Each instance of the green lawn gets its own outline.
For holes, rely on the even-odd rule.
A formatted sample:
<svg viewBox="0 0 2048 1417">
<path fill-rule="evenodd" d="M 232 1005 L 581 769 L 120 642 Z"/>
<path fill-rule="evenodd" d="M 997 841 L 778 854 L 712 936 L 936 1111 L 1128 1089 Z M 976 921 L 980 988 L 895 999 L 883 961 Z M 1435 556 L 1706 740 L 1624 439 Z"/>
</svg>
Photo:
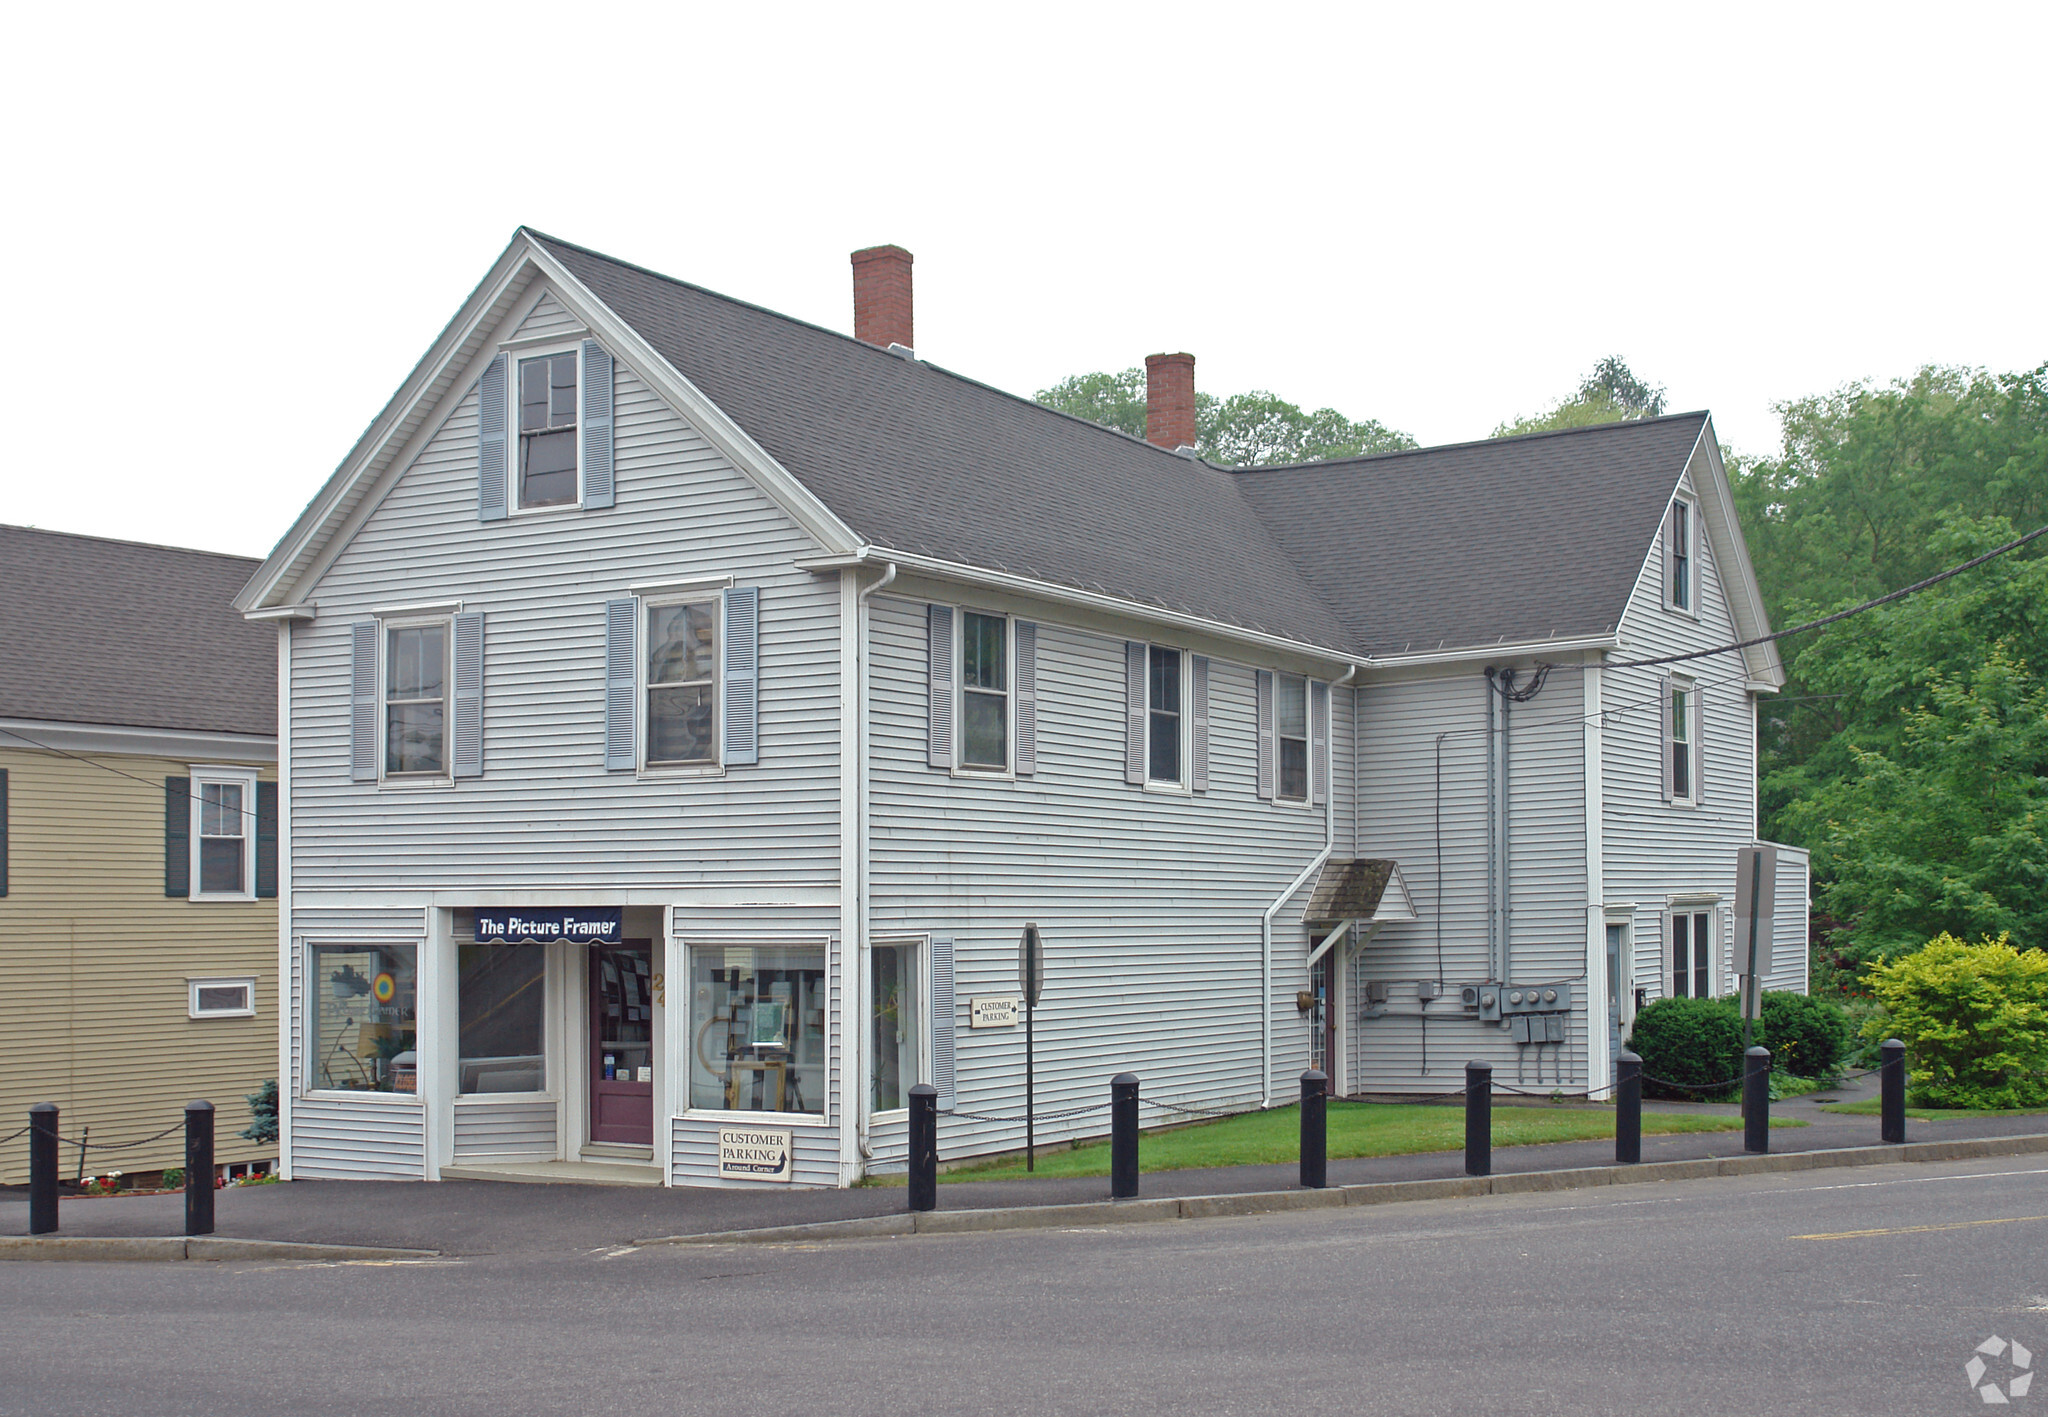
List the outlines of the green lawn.
<svg viewBox="0 0 2048 1417">
<path fill-rule="evenodd" d="M 2015 1109 L 2008 1111 L 1989 1109 L 1962 1109 L 1909 1107 L 1905 1110 L 1909 1119 L 1932 1120 L 2023 1115 L 2040 1115 L 2048 1113 L 2048 1109 Z M 1881 1098 L 1865 1098 L 1852 1103 L 1820 1104 L 1820 1111 L 1853 1115 L 1878 1115 L 1881 1111 Z"/>
<path fill-rule="evenodd" d="M 1140 1169 L 1150 1171 L 1294 1162 L 1299 1158 L 1299 1109 L 1288 1107 L 1244 1114 L 1200 1126 L 1140 1134 Z M 1333 1159 L 1461 1150 L 1464 1143 L 1464 1113 L 1461 1105 L 1410 1105 L 1331 1102 L 1328 1109 L 1328 1156 Z M 1494 1147 L 1608 1138 L 1614 1134 L 1612 1109 L 1497 1106 L 1492 1114 Z M 1048 1177 L 1096 1176 L 1109 1174 L 1109 1146 L 1105 1140 L 1039 1156 L 1036 1174 Z M 1643 1112 L 1644 1134 L 1735 1131 L 1743 1125 L 1738 1117 L 1716 1114 Z M 940 1181 L 975 1181 L 1025 1176 L 1021 1158 L 955 1169 L 940 1176 Z M 1793 1119 L 1776 1118 L 1772 1126 L 1806 1125 Z"/>
</svg>

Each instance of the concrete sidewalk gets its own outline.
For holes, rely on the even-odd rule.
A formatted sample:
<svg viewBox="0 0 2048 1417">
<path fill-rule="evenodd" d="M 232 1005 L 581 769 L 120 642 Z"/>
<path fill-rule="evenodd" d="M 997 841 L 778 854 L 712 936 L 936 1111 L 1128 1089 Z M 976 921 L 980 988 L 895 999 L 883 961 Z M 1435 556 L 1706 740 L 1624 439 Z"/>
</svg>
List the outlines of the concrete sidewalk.
<svg viewBox="0 0 2048 1417">
<path fill-rule="evenodd" d="M 432 1250 L 451 1255 L 594 1251 L 652 1238 L 902 1215 L 906 1198 L 902 1186 L 874 1186 L 842 1191 L 612 1188 L 582 1185 L 519 1185 L 483 1181 L 405 1182 L 305 1181 L 222 1190 L 216 1197 L 217 1235 L 239 1239 Z M 59 1233 L 69 1236 L 175 1237 L 182 1229 L 182 1197 L 175 1195 L 64 1199 Z M 1107 1177 L 941 1183 L 941 1211 L 1080 1204 L 1107 1200 Z M 1142 1198 L 1217 1196 L 1296 1190 L 1297 1167 L 1290 1164 L 1145 1173 Z M 1774 1129 L 1770 1138 L 1775 1154 L 1877 1146 L 1879 1119 L 1821 1113 L 1815 1098 L 1779 1102 L 1773 1114 L 1810 1122 L 1806 1127 Z M 1460 1152 L 1330 1161 L 1329 1182 L 1335 1187 L 1462 1177 Z M 1496 1149 L 1492 1165 L 1496 1176 L 1610 1166 L 1613 1142 L 1604 1140 Z M 1909 1142 L 2011 1137 L 2048 1132 L 2048 1116 L 2020 1116 L 1909 1123 Z M 1645 1163 L 1742 1156 L 1741 1132 L 1645 1136 Z M 26 1235 L 28 1211 L 23 1187 L 0 1191 L 0 1236 Z"/>
</svg>

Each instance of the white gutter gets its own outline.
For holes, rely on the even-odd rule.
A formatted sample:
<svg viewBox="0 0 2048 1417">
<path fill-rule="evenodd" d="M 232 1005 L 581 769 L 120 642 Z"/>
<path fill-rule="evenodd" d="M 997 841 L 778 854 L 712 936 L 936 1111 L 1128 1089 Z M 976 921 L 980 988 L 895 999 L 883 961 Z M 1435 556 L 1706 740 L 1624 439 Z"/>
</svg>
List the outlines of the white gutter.
<svg viewBox="0 0 2048 1417">
<path fill-rule="evenodd" d="M 848 555 L 804 559 L 794 563 L 798 569 L 815 572 L 840 570 L 855 566 L 886 564 L 951 582 L 994 588 L 1128 618 L 1134 618 L 1349 668 L 1374 667 L 1381 661 L 1260 631 L 1234 626 L 1195 614 L 1101 593 L 1084 590 L 1013 573 L 996 571 L 941 559 L 872 547 Z M 1337 683 L 1349 684 L 1351 672 Z"/>
<path fill-rule="evenodd" d="M 1261 915 L 1261 1025 L 1262 1049 L 1261 1109 L 1271 1107 L 1272 1047 L 1272 1025 L 1273 1009 L 1271 992 L 1273 958 L 1272 922 L 1279 909 L 1300 890 L 1329 859 L 1333 851 L 1335 822 L 1335 774 L 1331 772 L 1325 788 L 1325 839 L 1322 848 Z M 1330 703 L 1333 714 L 1337 690 L 1350 684 L 1359 666 L 1354 662 L 1342 678 L 1331 685 Z M 1333 726 L 1326 724 L 1324 732 L 1325 753 L 1333 758 L 1330 746 Z"/>
<path fill-rule="evenodd" d="M 1538 654 L 1615 649 L 1622 644 L 1618 633 L 1594 636 L 1475 645 L 1409 653 L 1375 655 L 1364 661 L 1366 667 L 1386 669 L 1509 657 L 1525 657 Z"/>
<path fill-rule="evenodd" d="M 870 661 L 868 626 L 868 599 L 897 579 L 898 566 L 889 562 L 880 578 L 855 594 L 854 646 L 856 659 L 852 727 L 854 792 L 853 857 L 851 868 L 853 939 L 842 938 L 843 968 L 850 960 L 851 986 L 846 992 L 853 1009 L 844 1026 L 846 1056 L 842 1085 L 850 1093 L 855 1122 L 855 1156 L 848 1159 L 857 1180 L 864 1178 L 866 1162 L 871 1159 L 869 1098 L 863 1083 L 863 1048 L 869 1007 L 866 959 L 871 929 L 868 871 L 870 844 L 870 764 L 866 738 Z M 849 868 L 843 854 L 841 867 L 843 876 Z"/>
</svg>

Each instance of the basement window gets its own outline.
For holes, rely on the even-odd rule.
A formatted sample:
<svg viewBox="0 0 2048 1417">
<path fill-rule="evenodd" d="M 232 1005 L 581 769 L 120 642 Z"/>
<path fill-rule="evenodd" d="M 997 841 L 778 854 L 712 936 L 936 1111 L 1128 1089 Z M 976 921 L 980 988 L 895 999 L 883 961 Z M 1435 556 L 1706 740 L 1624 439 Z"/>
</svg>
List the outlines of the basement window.
<svg viewBox="0 0 2048 1417">
<path fill-rule="evenodd" d="M 193 1019 L 246 1018 L 255 1016 L 254 981 L 252 977 L 234 978 L 194 978 L 188 980 L 188 1017 Z"/>
</svg>

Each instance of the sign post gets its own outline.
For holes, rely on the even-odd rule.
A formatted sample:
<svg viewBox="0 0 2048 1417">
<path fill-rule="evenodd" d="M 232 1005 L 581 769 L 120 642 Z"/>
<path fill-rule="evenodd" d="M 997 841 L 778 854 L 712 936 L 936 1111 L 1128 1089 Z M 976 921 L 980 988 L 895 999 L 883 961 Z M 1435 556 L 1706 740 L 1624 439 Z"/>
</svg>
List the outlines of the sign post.
<svg viewBox="0 0 2048 1417">
<path fill-rule="evenodd" d="M 1776 847 L 1759 844 L 1739 849 L 1737 858 L 1735 918 L 1737 959 L 1745 1051 L 1751 1046 L 1753 1026 L 1760 1009 L 1761 978 L 1771 965 L 1774 947 L 1772 927 L 1776 894 Z"/>
<path fill-rule="evenodd" d="M 1026 1092 L 1027 1172 L 1035 1171 L 1035 1096 L 1033 1026 L 1033 1012 L 1042 992 L 1044 977 L 1043 946 L 1037 926 L 1027 921 L 1020 940 L 1019 973 L 1020 992 L 1023 996 L 1026 1040 Z"/>
</svg>

